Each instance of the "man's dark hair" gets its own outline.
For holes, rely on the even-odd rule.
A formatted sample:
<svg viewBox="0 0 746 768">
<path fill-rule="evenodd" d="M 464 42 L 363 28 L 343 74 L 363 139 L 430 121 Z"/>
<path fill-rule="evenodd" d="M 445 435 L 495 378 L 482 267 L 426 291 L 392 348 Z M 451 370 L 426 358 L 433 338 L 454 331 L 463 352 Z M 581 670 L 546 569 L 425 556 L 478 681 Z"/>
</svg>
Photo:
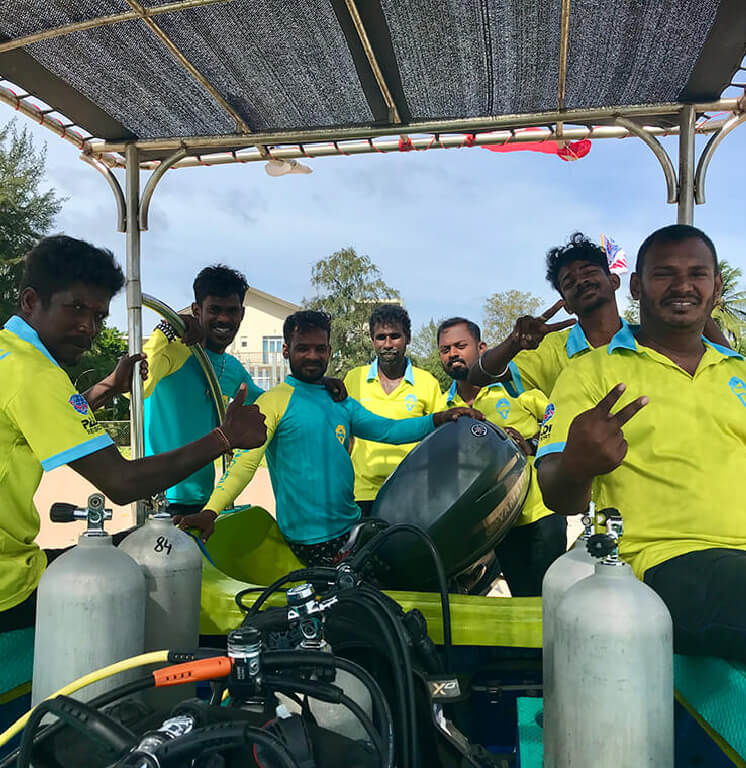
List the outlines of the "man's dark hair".
<svg viewBox="0 0 746 768">
<path fill-rule="evenodd" d="M 436 336 L 436 343 L 439 343 L 440 337 L 443 331 L 447 329 L 461 324 L 465 325 L 468 331 L 478 345 L 481 340 L 481 331 L 479 326 L 475 323 L 465 318 L 456 316 L 445 320 L 440 323 L 437 329 Z"/>
<path fill-rule="evenodd" d="M 650 247 L 656 244 L 664 244 L 680 242 L 692 238 L 697 238 L 704 242 L 711 252 L 714 260 L 715 275 L 719 271 L 717 253 L 713 242 L 707 234 L 694 226 L 682 224 L 675 224 L 658 229 L 647 237 L 639 248 L 636 260 L 635 272 L 640 273 L 644 266 L 645 257 Z"/>
<path fill-rule="evenodd" d="M 68 288 L 73 283 L 78 282 L 106 289 L 112 297 L 121 290 L 125 281 L 124 275 L 111 250 L 96 247 L 84 241 L 63 235 L 55 235 L 41 239 L 25 257 L 23 271 L 20 284 L 20 292 L 31 286 L 41 298 L 43 305 L 48 306 L 52 295 Z"/>
<path fill-rule="evenodd" d="M 242 304 L 249 286 L 244 275 L 238 271 L 221 264 L 215 264 L 202 269 L 194 280 L 193 287 L 195 303 L 201 304 L 209 296 L 227 297 L 236 294 Z"/>
<path fill-rule="evenodd" d="M 293 334 L 297 332 L 303 333 L 309 330 L 318 329 L 326 331 L 328 338 L 331 333 L 331 318 L 327 313 L 319 311 L 307 310 L 301 310 L 287 317 L 284 322 L 283 327 L 283 335 L 285 343 L 289 345 Z"/>
<path fill-rule="evenodd" d="M 373 338 L 376 325 L 383 325 L 400 326 L 404 334 L 407 338 L 411 338 L 411 321 L 407 311 L 402 306 L 395 304 L 382 304 L 371 313 L 369 320 L 369 330 L 371 338 Z"/>
<path fill-rule="evenodd" d="M 575 232 L 570 237 L 566 245 L 553 248 L 548 251 L 546 257 L 547 270 L 546 278 L 555 289 L 561 293 L 558 281 L 560 269 L 570 263 L 577 261 L 586 261 L 597 265 L 607 274 L 611 274 L 608 263 L 606 252 L 581 232 Z"/>
</svg>

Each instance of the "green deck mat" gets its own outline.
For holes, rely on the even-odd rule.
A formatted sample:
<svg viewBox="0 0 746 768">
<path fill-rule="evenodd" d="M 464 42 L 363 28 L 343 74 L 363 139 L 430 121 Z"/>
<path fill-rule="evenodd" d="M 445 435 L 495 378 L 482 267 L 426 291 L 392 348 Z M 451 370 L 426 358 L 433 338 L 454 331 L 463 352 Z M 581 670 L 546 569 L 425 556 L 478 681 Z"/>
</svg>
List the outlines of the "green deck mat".
<svg viewBox="0 0 746 768">
<path fill-rule="evenodd" d="M 519 734 L 519 755 L 521 768 L 542 768 L 543 760 L 543 730 L 536 721 L 536 717 L 543 708 L 543 699 L 539 697 L 518 697 L 517 702 L 518 730 Z"/>
<path fill-rule="evenodd" d="M 34 628 L 29 628 L 0 633 L 0 657 L 3 661 L 0 671 L 0 696 L 32 680 L 34 641 Z"/>
<path fill-rule="evenodd" d="M 746 726 L 743 721 L 746 710 L 746 664 L 709 657 L 691 657 L 675 655 L 674 660 L 674 676 L 677 698 L 701 723 L 736 765 L 746 765 Z"/>
</svg>

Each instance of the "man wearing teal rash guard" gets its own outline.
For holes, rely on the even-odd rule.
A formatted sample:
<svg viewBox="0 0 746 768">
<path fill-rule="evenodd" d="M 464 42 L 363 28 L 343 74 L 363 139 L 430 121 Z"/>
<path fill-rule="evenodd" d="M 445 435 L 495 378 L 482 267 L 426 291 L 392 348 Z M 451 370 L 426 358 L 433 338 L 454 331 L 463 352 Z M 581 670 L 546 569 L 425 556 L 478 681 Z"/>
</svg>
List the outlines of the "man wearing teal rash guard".
<svg viewBox="0 0 746 768">
<path fill-rule="evenodd" d="M 186 327 L 184 339 L 179 339 L 169 324 L 164 321 L 157 326 L 143 350 L 149 362 L 149 373 L 144 385 L 145 454 L 149 456 L 165 452 L 189 443 L 218 425 L 218 416 L 203 372 L 188 345 L 201 343 L 215 371 L 225 404 L 234 398 L 241 384 L 246 383 L 246 404 L 252 403 L 263 393 L 239 360 L 225 351 L 234 339 L 244 315 L 243 301 L 249 285 L 242 273 L 220 264 L 202 269 L 193 282 L 194 299 L 191 316 L 181 315 Z M 201 511 L 216 483 L 214 466 L 209 464 L 165 492 L 173 514 Z M 325 382 L 329 389 L 340 393 L 341 383 L 331 378 Z"/>
<path fill-rule="evenodd" d="M 346 542 L 348 533 L 362 515 L 354 500 L 354 473 L 348 450 L 352 436 L 393 444 L 404 444 L 419 441 L 440 425 L 465 414 L 483 420 L 482 414 L 470 408 L 456 408 L 416 418 L 397 420 L 384 418 L 371 413 L 352 398 L 335 403 L 321 384 L 331 353 L 329 341 L 331 325 L 327 314 L 302 310 L 287 318 L 283 330 L 284 337 L 283 354 L 289 361 L 291 373 L 287 380 L 259 397 L 255 403 L 266 417 L 267 442 L 258 449 L 238 452 L 201 513 L 174 519 L 183 528 L 193 526 L 201 529 L 204 540 L 211 534 L 217 515 L 231 504 L 251 479 L 265 452 L 276 500 L 278 526 L 297 557 L 307 565 L 332 564 Z"/>
</svg>

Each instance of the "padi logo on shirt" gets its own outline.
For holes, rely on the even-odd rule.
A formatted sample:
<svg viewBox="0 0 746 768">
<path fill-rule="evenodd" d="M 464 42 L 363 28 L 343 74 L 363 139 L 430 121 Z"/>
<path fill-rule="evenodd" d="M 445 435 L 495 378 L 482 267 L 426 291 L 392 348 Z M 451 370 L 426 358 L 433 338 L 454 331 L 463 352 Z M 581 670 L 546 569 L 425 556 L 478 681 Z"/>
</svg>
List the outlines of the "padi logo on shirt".
<svg viewBox="0 0 746 768">
<path fill-rule="evenodd" d="M 746 383 L 739 378 L 734 376 L 728 382 L 730 388 L 744 406 L 746 406 Z"/>
<path fill-rule="evenodd" d="M 340 443 L 340 444 L 344 445 L 346 437 L 346 431 L 345 427 L 341 424 L 336 426 L 335 434 Z"/>
<path fill-rule="evenodd" d="M 405 406 L 407 410 L 411 412 L 417 403 L 417 399 L 416 395 L 412 394 L 408 394 L 405 398 Z"/>
<path fill-rule="evenodd" d="M 555 413 L 555 407 L 553 403 L 549 403 L 546 408 L 540 432 L 540 440 L 543 440 L 549 437 L 552 429 L 552 425 L 548 423 Z"/>
<path fill-rule="evenodd" d="M 503 419 L 507 419 L 511 409 L 510 402 L 506 398 L 502 398 L 498 400 L 495 407 L 497 412 Z"/>
<path fill-rule="evenodd" d="M 88 434 L 95 434 L 101 431 L 102 428 L 99 426 L 95 418 L 91 417 L 92 418 L 86 418 L 81 420 L 81 424 Z"/>
<path fill-rule="evenodd" d="M 88 410 L 88 403 L 84 397 L 80 394 L 76 393 L 69 398 L 69 402 L 75 410 L 79 413 L 83 415 L 87 414 Z"/>
</svg>

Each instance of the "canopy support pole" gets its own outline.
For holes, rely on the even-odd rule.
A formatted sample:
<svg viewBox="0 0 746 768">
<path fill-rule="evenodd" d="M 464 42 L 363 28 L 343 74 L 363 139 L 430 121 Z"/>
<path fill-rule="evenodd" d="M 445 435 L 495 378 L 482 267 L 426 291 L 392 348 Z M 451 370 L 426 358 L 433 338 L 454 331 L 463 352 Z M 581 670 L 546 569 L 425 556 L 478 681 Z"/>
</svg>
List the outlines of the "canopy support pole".
<svg viewBox="0 0 746 768">
<path fill-rule="evenodd" d="M 651 150 L 660 163 L 665 177 L 667 189 L 667 203 L 672 204 L 677 202 L 678 194 L 678 186 L 675 169 L 670 157 L 667 152 L 658 139 L 636 123 L 624 117 L 618 117 L 615 122 L 618 125 L 624 128 L 630 133 L 640 138 Z"/>
<path fill-rule="evenodd" d="M 139 218 L 140 177 L 139 172 L 139 152 L 133 144 L 128 144 L 125 151 L 126 161 L 126 293 L 128 324 L 128 350 L 130 355 L 140 353 L 142 349 L 142 302 L 141 279 L 141 244 Z M 131 454 L 133 460 L 144 457 L 143 385 L 138 365 L 133 372 L 130 403 Z M 143 499 L 135 503 L 136 526 L 141 526 L 145 521 L 145 507 Z"/>
<path fill-rule="evenodd" d="M 694 105 L 689 104 L 684 106 L 680 116 L 679 149 L 679 179 L 677 223 L 682 224 L 692 225 L 694 218 L 694 185 L 695 163 L 695 129 L 696 113 Z"/>
<path fill-rule="evenodd" d="M 740 124 L 746 122 L 746 111 L 731 115 L 722 127 L 715 133 L 710 138 L 698 161 L 695 177 L 695 198 L 697 204 L 705 204 L 705 185 L 707 172 L 710 162 L 715 151 L 725 137 Z M 746 110 L 746 99 L 744 99 L 744 109 Z"/>
</svg>

